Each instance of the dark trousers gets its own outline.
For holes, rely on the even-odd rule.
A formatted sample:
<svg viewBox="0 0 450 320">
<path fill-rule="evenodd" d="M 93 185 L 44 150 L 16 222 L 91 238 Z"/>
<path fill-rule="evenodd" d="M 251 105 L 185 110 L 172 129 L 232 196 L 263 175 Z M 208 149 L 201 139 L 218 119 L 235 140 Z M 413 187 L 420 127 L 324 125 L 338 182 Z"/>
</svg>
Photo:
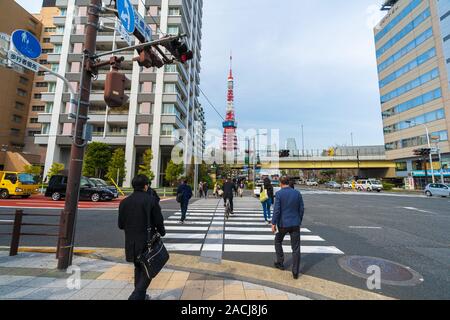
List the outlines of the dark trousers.
<svg viewBox="0 0 450 320">
<path fill-rule="evenodd" d="M 181 221 L 185 221 L 186 220 L 186 216 L 188 208 L 189 201 L 182 201 L 180 205 L 181 205 Z"/>
<path fill-rule="evenodd" d="M 230 208 L 232 213 L 234 210 L 233 197 L 228 196 L 224 198 L 224 205 L 226 208 L 226 203 L 227 199 L 229 200 L 230 204 Z"/>
<path fill-rule="evenodd" d="M 285 237 L 288 233 L 290 234 L 292 251 L 292 255 L 293 263 L 292 272 L 295 276 L 299 274 L 300 264 L 300 226 L 296 227 L 286 228 L 279 228 L 279 232 L 275 235 L 275 247 L 277 259 L 278 264 L 284 264 L 284 254 L 282 246 L 283 241 Z"/>
<path fill-rule="evenodd" d="M 129 298 L 129 300 L 145 300 L 147 290 L 151 282 L 151 281 L 147 276 L 145 272 L 145 270 L 139 263 L 135 263 L 135 272 L 134 270 L 135 282 L 134 280 L 135 289 Z"/>
</svg>

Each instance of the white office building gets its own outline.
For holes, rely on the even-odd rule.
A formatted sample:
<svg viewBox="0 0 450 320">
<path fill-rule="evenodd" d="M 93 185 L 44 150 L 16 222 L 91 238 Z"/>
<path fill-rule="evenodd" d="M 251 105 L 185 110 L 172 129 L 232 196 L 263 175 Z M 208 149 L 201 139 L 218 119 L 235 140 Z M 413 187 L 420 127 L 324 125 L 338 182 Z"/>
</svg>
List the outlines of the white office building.
<svg viewBox="0 0 450 320">
<path fill-rule="evenodd" d="M 93 141 L 106 143 L 113 147 L 125 148 L 126 160 L 126 177 L 124 185 L 129 186 L 142 161 L 142 156 L 145 150 L 151 148 L 153 152 L 152 170 L 155 174 L 154 187 L 163 185 L 165 167 L 171 158 L 172 149 L 178 144 L 193 150 L 196 155 L 200 155 L 204 146 L 205 117 L 203 109 L 199 102 L 202 14 L 203 0 L 131 0 L 136 9 L 151 27 L 153 31 L 153 40 L 158 39 L 160 35 L 186 33 L 188 46 L 194 53 L 194 59 L 185 64 L 167 65 L 160 69 L 146 69 L 131 61 L 138 54 L 134 51 L 126 51 L 117 55 L 126 57 L 122 67 L 131 84 L 126 88 L 126 93 L 130 98 L 128 103 L 120 108 L 106 108 L 103 95 L 107 69 L 100 70 L 98 78 L 93 80 L 89 112 L 89 123 L 93 125 Z M 57 32 L 48 39 L 54 46 L 54 52 L 48 54 L 48 62 L 52 69 L 65 76 L 78 92 L 81 73 L 81 63 L 89 0 L 56 0 L 56 6 L 60 9 L 61 15 L 53 18 Z M 46 104 L 45 113 L 39 114 L 38 120 L 42 125 L 41 134 L 35 136 L 35 144 L 47 146 L 45 174 L 54 162 L 64 163 L 68 167 L 74 122 L 68 115 L 70 111 L 69 92 L 64 84 L 53 76 L 47 75 L 44 79 L 49 83 L 47 92 L 42 93 L 42 101 Z M 123 48 L 129 45 L 111 30 L 115 23 L 116 17 L 112 14 L 102 14 L 100 20 L 106 28 L 98 33 L 97 44 L 97 52 L 106 52 L 116 48 Z M 185 151 L 184 156 L 185 163 L 192 157 Z"/>
</svg>

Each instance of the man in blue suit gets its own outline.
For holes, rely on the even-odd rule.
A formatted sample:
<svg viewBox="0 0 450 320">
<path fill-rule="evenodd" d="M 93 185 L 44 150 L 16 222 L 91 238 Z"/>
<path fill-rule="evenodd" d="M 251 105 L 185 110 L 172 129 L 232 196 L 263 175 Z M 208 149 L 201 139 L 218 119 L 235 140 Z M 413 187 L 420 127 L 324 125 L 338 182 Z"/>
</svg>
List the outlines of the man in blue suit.
<svg viewBox="0 0 450 320">
<path fill-rule="evenodd" d="M 300 192 L 291 188 L 289 185 L 289 177 L 282 177 L 280 180 L 282 189 L 276 193 L 274 211 L 272 221 L 272 230 L 275 235 L 275 245 L 277 260 L 275 263 L 275 267 L 281 270 L 284 270 L 284 254 L 282 244 L 286 234 L 290 233 L 293 259 L 293 266 L 292 271 L 294 279 L 298 279 L 300 266 L 300 230 L 304 213 L 304 204 L 302 196 Z"/>
<path fill-rule="evenodd" d="M 177 200 L 179 201 L 181 209 L 181 218 L 180 223 L 183 224 L 185 223 L 189 202 L 193 195 L 192 188 L 187 184 L 187 180 L 183 180 L 182 184 L 178 187 L 177 192 Z"/>
</svg>

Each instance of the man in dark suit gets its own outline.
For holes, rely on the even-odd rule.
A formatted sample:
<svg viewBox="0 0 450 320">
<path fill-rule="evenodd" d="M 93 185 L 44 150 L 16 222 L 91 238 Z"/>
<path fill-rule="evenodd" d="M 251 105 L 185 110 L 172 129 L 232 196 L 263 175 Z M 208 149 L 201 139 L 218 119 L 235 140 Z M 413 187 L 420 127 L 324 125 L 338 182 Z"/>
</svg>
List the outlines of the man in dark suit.
<svg viewBox="0 0 450 320">
<path fill-rule="evenodd" d="M 157 232 L 163 237 L 165 234 L 164 221 L 159 204 L 156 198 L 147 193 L 149 186 L 149 181 L 147 177 L 143 175 L 138 175 L 133 179 L 132 184 L 134 192 L 120 203 L 119 212 L 118 225 L 120 229 L 125 231 L 125 245 L 126 261 L 135 264 L 135 289 L 128 300 L 145 300 L 149 298 L 146 293 L 151 281 L 147 276 L 143 267 L 137 262 L 137 258 L 146 248 L 149 239 Z M 150 214 L 150 226 L 148 226 L 148 218 Z"/>
<path fill-rule="evenodd" d="M 177 192 L 177 200 L 178 200 L 180 204 L 181 214 L 181 218 L 180 223 L 183 224 L 185 223 L 189 202 L 193 195 L 192 188 L 188 185 L 188 181 L 187 180 L 183 180 L 180 186 L 178 187 Z"/>
<path fill-rule="evenodd" d="M 234 194 L 237 190 L 237 188 L 235 184 L 229 179 L 226 179 L 226 180 L 223 186 L 223 192 L 224 206 L 226 206 L 226 201 L 229 200 L 230 204 L 231 213 L 233 214 L 234 209 L 233 202 Z"/>
<path fill-rule="evenodd" d="M 284 270 L 284 254 L 282 244 L 285 237 L 288 233 L 290 234 L 292 251 L 292 257 L 293 261 L 292 272 L 294 279 L 298 279 L 299 276 L 301 252 L 300 241 L 301 238 L 300 233 L 305 210 L 302 196 L 300 192 L 291 188 L 289 185 L 289 178 L 283 176 L 280 180 L 282 189 L 276 193 L 275 198 L 274 214 L 272 220 L 272 230 L 275 235 L 275 247 L 277 259 L 275 263 L 275 267 L 281 270 Z"/>
</svg>

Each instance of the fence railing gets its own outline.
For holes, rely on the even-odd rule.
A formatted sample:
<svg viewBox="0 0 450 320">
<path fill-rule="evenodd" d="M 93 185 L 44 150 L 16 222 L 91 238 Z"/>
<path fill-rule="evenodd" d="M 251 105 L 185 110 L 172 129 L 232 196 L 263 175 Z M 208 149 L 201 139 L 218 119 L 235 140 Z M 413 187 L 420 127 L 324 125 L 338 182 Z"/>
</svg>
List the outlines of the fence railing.
<svg viewBox="0 0 450 320">
<path fill-rule="evenodd" d="M 7 235 L 11 235 L 10 250 L 9 256 L 17 256 L 21 237 L 24 236 L 50 237 L 54 237 L 58 238 L 59 234 L 57 230 L 55 233 L 49 232 L 23 232 L 22 229 L 23 226 L 33 227 L 46 227 L 59 228 L 61 224 L 57 223 L 46 223 L 28 222 L 24 222 L 24 217 L 53 217 L 60 218 L 60 214 L 43 213 L 37 214 L 24 213 L 23 210 L 17 209 L 14 214 L 10 213 L 1 213 L 0 217 L 9 217 L 13 216 L 15 220 L 0 220 L 0 226 L 12 226 L 12 230 L 9 232 L 0 232 L 0 235 L 4 236 Z"/>
</svg>

